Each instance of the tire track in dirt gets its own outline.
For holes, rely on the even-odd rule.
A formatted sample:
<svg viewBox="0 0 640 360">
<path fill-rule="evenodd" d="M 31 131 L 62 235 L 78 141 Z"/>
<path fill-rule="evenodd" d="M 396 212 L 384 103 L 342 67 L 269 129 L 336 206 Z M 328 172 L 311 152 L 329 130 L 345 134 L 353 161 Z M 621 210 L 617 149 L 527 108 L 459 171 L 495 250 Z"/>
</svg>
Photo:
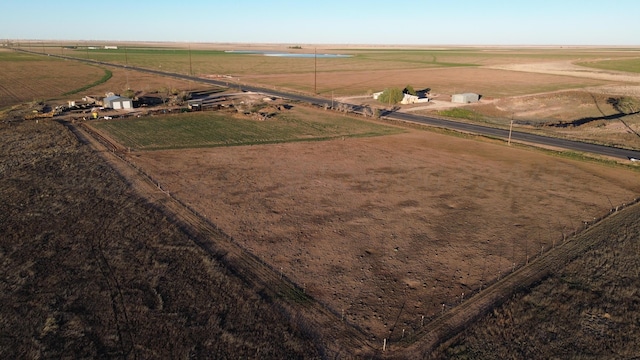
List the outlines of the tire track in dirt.
<svg viewBox="0 0 640 360">
<path fill-rule="evenodd" d="M 105 255 L 101 244 L 91 241 L 89 245 L 91 249 L 91 254 L 107 286 L 111 302 L 120 349 L 123 358 L 128 358 L 133 352 L 133 358 L 137 360 L 138 356 L 136 350 L 136 343 L 131 329 L 133 328 L 129 318 L 125 301 L 120 284 L 116 276 Z M 67 128 L 73 133 L 80 142 L 89 145 L 92 143 L 90 138 L 73 127 L 67 124 Z M 112 147 L 112 151 L 118 147 L 112 144 L 104 146 Z M 101 137 L 102 141 L 108 142 L 107 138 Z M 97 132 L 92 135 L 100 137 Z"/>
<path fill-rule="evenodd" d="M 90 245 L 93 258 L 96 262 L 101 273 L 109 289 L 109 294 L 111 301 L 116 327 L 116 331 L 118 335 L 118 341 L 120 345 L 122 355 L 125 359 L 134 351 L 134 358 L 139 358 L 135 352 L 136 344 L 131 330 L 132 326 L 130 322 L 120 284 L 115 276 L 113 271 L 101 247 L 92 242 Z M 120 315 L 122 313 L 122 320 Z"/>
</svg>

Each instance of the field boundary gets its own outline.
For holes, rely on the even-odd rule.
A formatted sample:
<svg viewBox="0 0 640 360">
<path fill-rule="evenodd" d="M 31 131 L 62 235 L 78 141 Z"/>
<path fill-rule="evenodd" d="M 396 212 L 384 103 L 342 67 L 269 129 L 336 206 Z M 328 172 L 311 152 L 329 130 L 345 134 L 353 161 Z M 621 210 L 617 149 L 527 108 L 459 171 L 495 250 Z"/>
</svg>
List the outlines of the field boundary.
<svg viewBox="0 0 640 360">
<path fill-rule="evenodd" d="M 162 188 L 159 182 L 129 160 L 120 146 L 111 141 L 85 124 L 78 125 L 66 123 L 70 131 L 84 143 L 92 147 L 144 198 L 180 225 L 181 229 L 208 255 L 223 264 L 229 271 L 266 300 L 279 306 L 282 314 L 289 320 L 291 326 L 301 328 L 325 347 L 320 351 L 334 355 L 345 354 L 364 356 L 375 352 L 364 333 L 354 325 L 340 319 L 340 315 L 320 302 L 308 296 L 302 288 L 242 247 L 230 236 L 195 210 Z"/>
<path fill-rule="evenodd" d="M 376 354 L 382 354 L 383 344 L 373 343 L 366 339 L 366 334 L 354 324 L 341 320 L 340 314 L 318 301 L 305 294 L 303 289 L 235 242 L 233 238 L 187 204 L 163 189 L 158 181 L 128 159 L 124 148 L 86 124 L 77 126 L 68 124 L 69 129 L 79 137 L 86 137 L 86 142 L 103 154 L 104 158 L 147 200 L 177 222 L 196 244 L 210 256 L 223 263 L 237 277 L 263 297 L 281 306 L 282 313 L 296 326 L 312 329 L 314 338 L 327 347 L 323 350 L 336 354 L 348 354 L 357 356 Z M 391 356 L 406 355 L 418 355 L 427 358 L 442 345 L 454 340 L 463 329 L 516 294 L 530 288 L 561 268 L 600 240 L 582 236 L 595 226 L 601 226 L 607 219 L 628 207 L 635 206 L 640 202 L 640 197 L 631 202 L 613 208 L 607 213 L 591 221 L 584 221 L 576 231 L 567 235 L 564 241 L 489 286 L 458 305 L 448 310 L 422 327 L 410 337 L 391 343 L 387 338 L 386 353 Z"/>
<path fill-rule="evenodd" d="M 103 69 L 104 73 L 103 77 L 96 81 L 90 84 L 84 86 L 80 88 L 67 92 L 63 94 L 64 96 L 73 95 L 89 89 L 96 86 L 100 85 L 106 82 L 112 78 L 112 73 L 111 71 L 107 69 Z"/>
</svg>

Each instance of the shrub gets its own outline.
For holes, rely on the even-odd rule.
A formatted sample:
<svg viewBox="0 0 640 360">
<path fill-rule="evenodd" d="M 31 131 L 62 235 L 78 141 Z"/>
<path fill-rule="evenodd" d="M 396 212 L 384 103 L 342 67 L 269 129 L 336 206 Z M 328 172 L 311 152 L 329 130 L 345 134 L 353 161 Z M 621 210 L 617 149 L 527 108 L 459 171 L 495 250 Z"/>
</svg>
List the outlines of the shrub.
<svg viewBox="0 0 640 360">
<path fill-rule="evenodd" d="M 404 96 L 403 92 L 399 89 L 397 88 L 388 88 L 384 90 L 384 91 L 378 98 L 378 99 L 381 103 L 388 104 L 396 104 L 402 101 L 402 100 Z"/>
<path fill-rule="evenodd" d="M 416 96 L 417 94 L 416 90 L 410 85 L 408 85 L 404 88 L 403 93 L 412 95 Z"/>
</svg>

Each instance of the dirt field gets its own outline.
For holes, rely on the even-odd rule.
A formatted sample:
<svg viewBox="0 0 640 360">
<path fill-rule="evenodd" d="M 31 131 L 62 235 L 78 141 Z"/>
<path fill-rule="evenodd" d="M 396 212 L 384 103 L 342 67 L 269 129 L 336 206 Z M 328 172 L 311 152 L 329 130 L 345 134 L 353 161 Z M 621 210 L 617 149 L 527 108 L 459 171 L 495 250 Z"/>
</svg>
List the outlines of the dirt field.
<svg viewBox="0 0 640 360">
<path fill-rule="evenodd" d="M 636 172 L 593 164 L 571 161 L 516 148 L 414 130 L 407 134 L 341 141 L 174 151 L 141 152 L 133 154 L 133 161 L 159 180 L 165 189 L 203 214 L 249 250 L 293 280 L 312 296 L 335 310 L 376 338 L 398 338 L 404 328 L 408 333 L 420 325 L 421 316 L 431 319 L 445 308 L 453 306 L 485 285 L 549 248 L 588 221 L 635 197 L 640 190 Z"/>
<path fill-rule="evenodd" d="M 4 359 L 34 358 L 128 358 L 151 359 L 202 358 L 319 358 L 319 343 L 313 339 L 313 330 L 299 328 L 287 312 L 259 295 L 226 267 L 201 249 L 176 221 L 159 207 L 138 196 L 127 181 L 121 177 L 91 148 L 78 142 L 64 126 L 54 121 L 0 123 L 0 235 L 0 357 Z"/>
</svg>

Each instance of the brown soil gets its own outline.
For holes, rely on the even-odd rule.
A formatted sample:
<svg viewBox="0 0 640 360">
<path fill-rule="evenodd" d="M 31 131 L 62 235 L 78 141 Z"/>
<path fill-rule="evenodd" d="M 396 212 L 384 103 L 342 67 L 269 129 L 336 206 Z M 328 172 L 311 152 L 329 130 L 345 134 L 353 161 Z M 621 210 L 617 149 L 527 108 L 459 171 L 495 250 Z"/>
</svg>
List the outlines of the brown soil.
<svg viewBox="0 0 640 360">
<path fill-rule="evenodd" d="M 529 94 L 561 89 L 587 87 L 606 84 L 604 80 L 598 80 L 548 74 L 538 74 L 486 68 L 471 68 L 436 68 L 414 69 L 400 69 L 319 73 L 317 76 L 318 92 L 322 95 L 330 97 L 332 93 L 336 96 L 345 95 L 352 95 L 359 90 L 361 94 L 365 94 L 369 91 L 381 91 L 386 87 L 397 87 L 402 89 L 408 84 L 412 84 L 415 89 L 430 88 L 435 92 L 448 95 L 465 92 L 473 92 L 481 94 L 487 98 L 494 98 L 508 96 Z M 243 75 L 243 81 L 269 85 L 293 84 L 295 90 L 313 91 L 314 79 L 312 73 L 301 74 L 251 75 Z"/>
<path fill-rule="evenodd" d="M 296 321 L 285 309 L 262 297 L 197 243 L 171 214 L 135 194 L 127 182 L 119 175 L 92 149 L 82 144 L 63 126 L 54 121 L 0 123 L 0 240 L 0 357 L 6 359 L 29 358 L 294 358 L 319 358 L 320 354 L 313 330 Z"/>
<path fill-rule="evenodd" d="M 412 130 L 406 134 L 375 138 L 312 143 L 137 153 L 131 159 L 159 181 L 165 189 L 207 217 L 248 250 L 294 281 L 309 294 L 376 338 L 399 338 L 404 328 L 407 335 L 419 327 L 423 315 L 429 319 L 463 300 L 483 286 L 556 244 L 587 221 L 608 212 L 611 207 L 634 198 L 640 189 L 635 172 L 592 164 L 575 162 L 516 148 Z"/>
</svg>

